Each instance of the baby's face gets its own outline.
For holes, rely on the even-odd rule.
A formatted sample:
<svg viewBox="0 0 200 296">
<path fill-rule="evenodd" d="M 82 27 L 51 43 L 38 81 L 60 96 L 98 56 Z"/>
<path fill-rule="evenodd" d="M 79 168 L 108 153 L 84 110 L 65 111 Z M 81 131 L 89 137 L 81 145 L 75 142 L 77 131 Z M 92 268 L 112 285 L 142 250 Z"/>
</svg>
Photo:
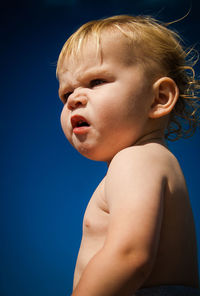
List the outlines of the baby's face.
<svg viewBox="0 0 200 296">
<path fill-rule="evenodd" d="M 72 57 L 66 58 L 59 69 L 58 75 L 60 84 L 59 91 L 59 95 L 64 104 L 61 116 L 61 122 L 62 128 L 69 142 L 83 155 L 93 160 L 110 161 L 116 153 L 125 148 L 133 145 L 148 132 L 148 116 L 149 106 L 152 100 L 152 88 L 143 70 L 138 64 L 134 63 L 128 65 L 125 61 L 128 54 L 130 54 L 121 36 L 116 33 L 112 37 L 107 32 L 101 39 L 101 53 L 97 54 L 96 45 L 92 39 L 87 42 L 82 51 L 77 57 Z"/>
</svg>

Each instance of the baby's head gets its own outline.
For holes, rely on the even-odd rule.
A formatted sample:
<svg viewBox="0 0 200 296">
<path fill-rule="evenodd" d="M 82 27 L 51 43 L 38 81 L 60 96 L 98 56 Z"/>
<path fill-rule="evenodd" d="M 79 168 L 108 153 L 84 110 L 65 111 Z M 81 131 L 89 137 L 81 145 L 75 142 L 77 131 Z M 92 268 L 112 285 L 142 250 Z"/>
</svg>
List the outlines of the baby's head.
<svg viewBox="0 0 200 296">
<path fill-rule="evenodd" d="M 104 19 L 92 21 L 85 24 L 76 31 L 67 41 L 64 45 L 58 60 L 57 71 L 58 73 L 64 59 L 72 56 L 77 59 L 81 51 L 88 40 L 93 40 L 97 50 L 97 55 L 101 53 L 101 38 L 105 33 L 120 39 L 123 37 L 124 46 L 124 50 L 126 50 L 125 63 L 129 64 L 138 63 L 144 70 L 147 76 L 152 82 L 161 77 L 168 77 L 172 79 L 178 87 L 179 93 L 178 99 L 170 114 L 165 136 L 168 139 L 174 140 L 184 136 L 190 135 L 194 131 L 199 120 L 198 116 L 199 106 L 198 107 L 199 99 L 196 94 L 199 88 L 199 84 L 195 79 L 191 59 L 190 64 L 186 61 L 189 53 L 186 53 L 182 46 L 180 37 L 174 32 L 150 17 L 121 15 Z M 187 130 L 185 123 L 189 124 Z"/>
</svg>

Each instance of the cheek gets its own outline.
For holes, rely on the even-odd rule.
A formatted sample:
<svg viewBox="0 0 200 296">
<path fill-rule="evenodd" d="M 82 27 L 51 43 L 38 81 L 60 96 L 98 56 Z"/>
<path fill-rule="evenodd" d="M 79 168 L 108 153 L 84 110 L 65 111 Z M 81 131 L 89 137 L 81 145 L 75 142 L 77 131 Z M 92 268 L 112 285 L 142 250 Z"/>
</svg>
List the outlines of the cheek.
<svg viewBox="0 0 200 296">
<path fill-rule="evenodd" d="M 63 109 L 60 115 L 60 121 L 62 129 L 64 128 L 64 109 Z"/>
<path fill-rule="evenodd" d="M 68 120 L 67 111 L 66 113 L 65 108 L 63 108 L 63 109 L 60 116 L 60 121 L 62 129 L 65 135 L 67 136 L 67 124 Z"/>
</svg>

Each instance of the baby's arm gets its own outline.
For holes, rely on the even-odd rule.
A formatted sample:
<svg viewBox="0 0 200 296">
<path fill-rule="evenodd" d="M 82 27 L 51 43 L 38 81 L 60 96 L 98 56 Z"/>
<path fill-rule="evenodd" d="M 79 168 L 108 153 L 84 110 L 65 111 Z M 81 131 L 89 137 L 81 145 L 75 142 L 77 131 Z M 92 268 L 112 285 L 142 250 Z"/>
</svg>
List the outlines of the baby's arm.
<svg viewBox="0 0 200 296">
<path fill-rule="evenodd" d="M 154 263 L 158 245 L 161 225 L 163 208 L 163 198 L 166 179 L 160 164 L 155 160 L 156 156 L 152 158 L 152 152 L 146 149 L 138 147 L 134 149 L 126 149 L 117 154 L 111 163 L 106 177 L 105 186 L 105 191 L 110 213 L 108 230 L 104 246 L 91 260 L 86 267 L 78 284 L 72 295 L 75 296 L 126 296 L 130 295 L 141 286 L 151 271 Z"/>
</svg>

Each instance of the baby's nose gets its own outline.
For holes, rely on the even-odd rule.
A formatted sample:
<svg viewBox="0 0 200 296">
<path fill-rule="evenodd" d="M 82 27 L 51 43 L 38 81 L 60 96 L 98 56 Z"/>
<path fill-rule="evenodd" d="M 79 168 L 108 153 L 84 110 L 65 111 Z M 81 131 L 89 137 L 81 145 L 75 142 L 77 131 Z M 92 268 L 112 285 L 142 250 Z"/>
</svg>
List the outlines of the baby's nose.
<svg viewBox="0 0 200 296">
<path fill-rule="evenodd" d="M 84 106 L 86 105 L 88 100 L 86 96 L 87 95 L 81 94 L 75 94 L 75 93 L 71 95 L 70 96 L 68 99 L 68 108 L 71 110 L 73 110 L 79 107 Z"/>
</svg>

